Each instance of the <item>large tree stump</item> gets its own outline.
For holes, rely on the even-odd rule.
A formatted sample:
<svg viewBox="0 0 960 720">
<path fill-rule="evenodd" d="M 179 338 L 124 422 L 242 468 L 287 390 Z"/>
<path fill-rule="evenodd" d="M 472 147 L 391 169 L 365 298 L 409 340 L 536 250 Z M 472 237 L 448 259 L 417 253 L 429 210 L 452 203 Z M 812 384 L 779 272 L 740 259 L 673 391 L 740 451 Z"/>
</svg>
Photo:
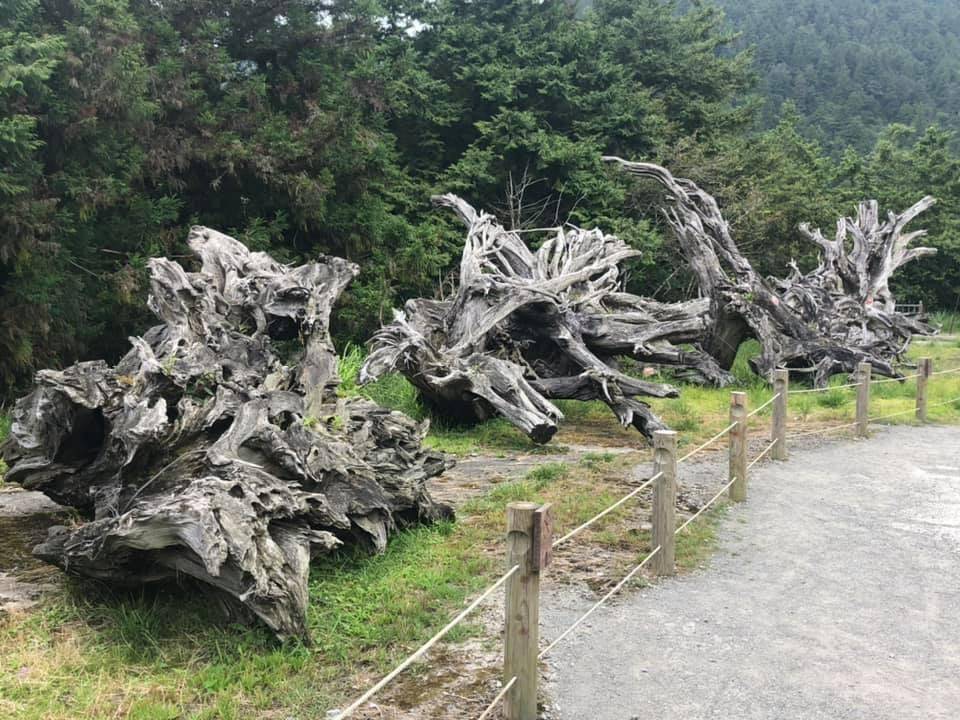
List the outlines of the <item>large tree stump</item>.
<svg viewBox="0 0 960 720">
<path fill-rule="evenodd" d="M 906 225 L 935 202 L 926 197 L 900 215 L 890 213 L 886 222 L 881 223 L 876 201 L 860 204 L 857 217 L 838 220 L 836 238 L 832 242 L 805 226 L 800 228 L 822 251 L 820 266 L 803 275 L 795 264 L 787 279 L 761 278 L 737 247 L 715 199 L 690 180 L 674 177 L 666 168 L 650 163 L 630 162 L 614 157 L 604 157 L 632 174 L 657 181 L 666 189 L 668 204 L 663 211 L 697 280 L 701 296 L 709 299 L 701 341 L 705 350 L 723 368 L 730 369 L 742 340 L 752 336 L 761 343 L 761 355 L 752 362 L 757 373 L 770 380 L 776 367 L 811 375 L 816 386 L 825 386 L 833 374 L 854 372 L 860 362 L 870 362 L 875 372 L 890 377 L 901 377 L 894 365 L 901 360 L 914 334 L 933 334 L 936 330 L 924 322 L 896 312 L 888 281 L 895 270 L 910 260 L 937 252 L 931 248 L 909 248 L 911 242 L 927 234 L 923 231 L 904 233 Z"/>
<path fill-rule="evenodd" d="M 434 203 L 453 209 L 468 228 L 455 296 L 446 300 L 415 299 L 407 302 L 403 311 L 373 337 L 371 353 L 361 371 L 361 382 L 369 382 L 387 372 L 400 371 L 416 386 L 427 405 L 447 417 L 470 421 L 502 415 L 536 442 L 546 442 L 554 435 L 562 415 L 551 399 L 600 400 L 608 405 L 624 426 L 632 425 L 649 437 L 664 425 L 638 397 L 675 397 L 678 391 L 670 385 L 645 381 L 618 370 L 617 358 L 630 357 L 642 363 L 668 364 L 687 369 L 697 379 L 723 384 L 731 379 L 706 352 L 683 345 L 697 343 L 706 331 L 707 300 L 666 305 L 622 292 L 620 262 L 639 254 L 613 235 L 568 226 L 559 228 L 534 252 L 517 233 L 503 228 L 491 215 L 477 211 L 456 195 L 435 196 Z"/>
<path fill-rule="evenodd" d="M 86 520 L 78 525 L 54 528 L 35 554 L 73 573 L 127 586 L 189 575 L 227 594 L 264 621 L 279 637 L 306 636 L 307 583 L 310 558 L 353 542 L 379 552 L 397 526 L 439 518 L 450 511 L 432 502 L 424 483 L 452 464 L 443 456 L 420 447 L 427 426 L 361 398 L 337 398 L 337 360 L 328 330 L 331 307 L 359 268 L 335 256 L 290 269 L 214 230 L 193 228 L 188 243 L 203 263 L 198 273 L 165 259 L 152 259 L 149 306 L 162 323 L 132 340 L 133 348 L 114 368 L 101 361 L 81 362 L 62 371 L 39 371 L 35 390 L 16 404 L 11 434 L 3 449 L 9 479 L 79 510 Z"/>
</svg>

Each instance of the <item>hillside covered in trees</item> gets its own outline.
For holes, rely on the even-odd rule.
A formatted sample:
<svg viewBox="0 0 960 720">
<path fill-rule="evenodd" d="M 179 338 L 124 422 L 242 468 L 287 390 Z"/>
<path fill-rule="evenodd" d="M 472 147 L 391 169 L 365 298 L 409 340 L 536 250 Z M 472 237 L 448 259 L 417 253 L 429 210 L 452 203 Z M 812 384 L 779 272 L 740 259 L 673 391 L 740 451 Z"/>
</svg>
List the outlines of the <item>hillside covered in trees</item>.
<svg viewBox="0 0 960 720">
<path fill-rule="evenodd" d="M 496 215 L 508 227 L 539 227 L 568 221 L 613 232 L 642 253 L 630 271 L 630 290 L 666 299 L 684 297 L 691 282 L 653 209 L 656 189 L 637 185 L 601 164 L 602 154 L 661 162 L 717 195 L 740 243 L 760 271 L 782 273 L 791 258 L 810 265 L 814 252 L 796 230 L 800 221 L 829 229 L 861 199 L 875 196 L 884 208 L 903 209 L 928 193 L 940 200 L 924 221 L 941 255 L 906 269 L 895 289 L 905 298 L 952 310 L 960 282 L 960 159 L 950 130 L 956 87 L 924 84 L 951 75 L 949 45 L 900 35 L 900 49 L 942 64 L 940 75 L 909 63 L 885 65 L 900 85 L 867 84 L 885 108 L 908 105 L 917 112 L 881 114 L 864 104 L 865 131 L 848 137 L 826 124 L 818 144 L 807 97 L 792 90 L 765 104 L 757 92 L 772 92 L 763 47 L 746 32 L 753 0 L 727 19 L 716 5 L 658 0 L 596 0 L 589 9 L 568 0 L 268 0 L 164 0 L 10 0 L 0 8 L 0 393 L 9 397 L 38 367 L 61 366 L 80 358 L 115 358 L 145 328 L 146 260 L 154 255 L 182 258 L 190 225 L 214 226 L 283 261 L 304 262 L 326 252 L 357 262 L 363 270 L 336 310 L 336 339 L 363 342 L 405 298 L 426 295 L 453 277 L 462 239 L 456 222 L 430 208 L 429 194 L 452 191 Z M 868 4 L 844 0 L 807 13 L 861 37 L 860 27 L 829 11 Z M 815 81 L 841 105 L 845 93 L 819 71 Z M 904 6 L 943 8 L 941 27 L 957 14 L 944 3 L 910 1 Z M 782 26 L 766 31 L 787 42 Z"/>
<path fill-rule="evenodd" d="M 739 45 L 755 47 L 755 66 L 760 78 L 758 90 L 766 100 L 761 117 L 765 126 L 775 125 L 782 103 L 792 101 L 802 117 L 804 131 L 834 151 L 853 146 L 866 151 L 888 124 L 896 122 L 923 128 L 936 124 L 955 129 L 960 128 L 960 4 L 951 0 L 718 0 L 734 27 L 742 33 Z"/>
</svg>

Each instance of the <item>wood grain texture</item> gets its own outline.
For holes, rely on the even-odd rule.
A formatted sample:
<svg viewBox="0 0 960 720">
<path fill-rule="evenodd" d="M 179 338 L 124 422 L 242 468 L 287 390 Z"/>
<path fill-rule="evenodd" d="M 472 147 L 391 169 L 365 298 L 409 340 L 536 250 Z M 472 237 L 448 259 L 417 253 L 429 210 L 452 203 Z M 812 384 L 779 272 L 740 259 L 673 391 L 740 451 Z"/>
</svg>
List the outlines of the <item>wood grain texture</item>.
<svg viewBox="0 0 960 720">
<path fill-rule="evenodd" d="M 517 681 L 508 693 L 504 702 L 504 717 L 510 720 L 537 720 L 539 629 L 539 609 L 540 575 L 534 568 L 534 528 L 538 507 L 535 503 L 515 502 L 507 506 L 507 569 L 519 564 L 519 570 L 509 578 L 506 585 L 505 604 L 504 685 L 517 676 Z"/>
<path fill-rule="evenodd" d="M 746 500 L 748 483 L 747 470 L 748 463 L 747 394 L 743 392 L 731 392 L 730 422 L 736 424 L 729 433 L 729 458 L 728 481 L 733 481 L 729 491 L 729 498 L 735 502 L 742 502 Z"/>
<path fill-rule="evenodd" d="M 425 482 L 452 464 L 444 456 L 421 448 L 427 426 L 362 398 L 338 398 L 337 357 L 329 333 L 330 312 L 340 293 L 359 271 L 355 264 L 330 256 L 298 267 L 285 266 L 213 229 L 193 227 L 187 243 L 201 262 L 197 273 L 165 258 L 151 259 L 149 306 L 161 323 L 131 341 L 133 349 L 113 367 L 102 361 L 81 362 L 65 369 L 39 371 L 34 391 L 15 405 L 11 434 L 2 449 L 11 480 L 79 510 L 82 522 L 54 529 L 34 553 L 70 572 L 123 587 L 190 576 L 223 593 L 242 614 L 257 616 L 280 637 L 306 637 L 307 582 L 311 557 L 354 543 L 375 552 L 383 550 L 389 534 L 403 525 L 445 517 L 451 511 L 431 501 Z"/>
<path fill-rule="evenodd" d="M 826 240 L 820 232 L 801 224 L 800 231 L 821 250 L 820 265 L 804 274 L 794 262 L 788 278 L 762 278 L 737 246 L 715 198 L 688 179 L 678 178 L 659 165 L 608 157 L 604 160 L 616 164 L 631 174 L 656 181 L 666 190 L 666 203 L 662 211 L 698 281 L 701 296 L 709 300 L 698 345 L 724 369 L 731 368 L 742 340 L 752 337 L 760 343 L 761 352 L 751 363 L 755 371 L 770 382 L 776 368 L 786 368 L 795 374 L 811 375 L 816 387 L 825 387 L 833 374 L 854 373 L 859 362 L 870 362 L 876 372 L 889 377 L 902 377 L 893 367 L 904 355 L 914 334 L 934 334 L 936 330 L 922 319 L 897 312 L 888 281 L 897 269 L 914 259 L 936 253 L 933 248 L 911 246 L 925 231 L 905 232 L 907 225 L 936 202 L 927 196 L 902 213 L 881 220 L 876 200 L 859 204 L 856 217 L 839 219 L 835 240 Z"/>
<path fill-rule="evenodd" d="M 773 404 L 771 438 L 776 444 L 771 451 L 771 457 L 776 460 L 788 460 L 788 451 L 786 441 L 786 434 L 788 422 L 789 378 L 789 371 L 777 368 L 774 372 L 774 392 L 777 397 Z"/>
<path fill-rule="evenodd" d="M 651 559 L 651 568 L 657 575 L 672 575 L 676 573 L 675 556 L 677 478 L 677 433 L 672 431 L 659 431 L 654 434 L 654 474 L 661 474 L 653 486 L 652 525 L 651 550 L 660 546 L 661 550 Z"/>
</svg>

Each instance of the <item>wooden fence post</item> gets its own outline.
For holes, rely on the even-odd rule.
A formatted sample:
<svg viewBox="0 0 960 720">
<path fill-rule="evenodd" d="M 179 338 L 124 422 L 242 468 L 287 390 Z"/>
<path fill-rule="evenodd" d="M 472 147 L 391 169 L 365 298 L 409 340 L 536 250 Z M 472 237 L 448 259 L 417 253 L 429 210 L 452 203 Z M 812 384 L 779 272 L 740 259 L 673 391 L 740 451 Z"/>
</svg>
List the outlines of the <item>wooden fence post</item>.
<svg viewBox="0 0 960 720">
<path fill-rule="evenodd" d="M 788 456 L 786 441 L 789 383 L 789 371 L 785 369 L 776 369 L 774 373 L 774 391 L 777 396 L 773 404 L 772 431 L 771 440 L 777 442 L 771 451 L 772 458 L 776 460 L 786 460 Z"/>
<path fill-rule="evenodd" d="M 928 381 L 932 371 L 932 359 L 928 357 L 919 359 L 918 366 L 918 372 L 916 388 L 916 418 L 922 422 L 927 422 L 928 388 Z"/>
<path fill-rule="evenodd" d="M 867 362 L 861 362 L 858 366 L 857 373 L 858 383 L 856 405 L 856 436 L 865 439 L 868 435 L 869 403 L 870 399 L 871 365 Z"/>
<path fill-rule="evenodd" d="M 539 636 L 539 590 L 540 580 L 535 541 L 539 505 L 527 502 L 512 502 L 507 507 L 507 569 L 519 564 L 519 569 L 507 580 L 505 594 L 505 610 L 504 685 L 515 676 L 517 680 L 504 699 L 504 717 L 510 720 L 537 720 L 537 704 Z M 547 531 L 546 548 L 552 542 Z M 544 540 L 542 531 L 539 544 L 543 547 Z"/>
<path fill-rule="evenodd" d="M 731 429 L 729 437 L 729 472 L 728 481 L 733 481 L 729 491 L 729 498 L 736 502 L 746 501 L 747 491 L 747 394 L 743 392 L 733 392 L 731 394 L 730 421 L 736 425 Z"/>
<path fill-rule="evenodd" d="M 654 474 L 661 473 L 660 477 L 654 482 L 652 517 L 652 537 L 651 548 L 661 547 L 660 552 L 652 559 L 652 569 L 658 575 L 675 575 L 675 539 L 676 525 L 675 514 L 677 483 L 677 433 L 673 431 L 655 431 L 654 436 Z"/>
</svg>

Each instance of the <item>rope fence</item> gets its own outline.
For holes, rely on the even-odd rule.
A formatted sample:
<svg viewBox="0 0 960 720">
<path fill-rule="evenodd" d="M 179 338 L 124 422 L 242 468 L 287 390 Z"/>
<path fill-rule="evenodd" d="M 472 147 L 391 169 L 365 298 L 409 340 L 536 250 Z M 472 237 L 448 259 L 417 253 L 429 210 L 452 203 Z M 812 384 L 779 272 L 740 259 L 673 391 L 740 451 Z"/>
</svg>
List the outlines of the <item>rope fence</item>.
<svg viewBox="0 0 960 720">
<path fill-rule="evenodd" d="M 747 418 L 750 418 L 754 416 L 771 405 L 782 396 L 779 392 L 772 397 L 749 413 L 747 414 Z"/>
<path fill-rule="evenodd" d="M 927 401 L 927 384 L 931 377 L 960 372 L 960 367 L 933 372 L 930 358 L 922 358 L 917 373 L 902 377 L 871 380 L 871 366 L 862 362 L 857 369 L 857 381 L 826 388 L 789 389 L 789 371 L 781 369 L 774 372 L 774 395 L 748 413 L 746 392 L 735 392 L 731 395 L 730 424 L 677 459 L 677 433 L 670 431 L 654 432 L 654 471 L 652 476 L 596 514 L 554 540 L 551 508 L 530 503 L 510 503 L 507 507 L 507 570 L 439 631 L 388 674 L 342 711 L 332 711 L 333 720 L 345 720 L 432 648 L 494 593 L 504 587 L 505 616 L 503 685 L 477 720 L 487 720 L 501 704 L 507 717 L 523 720 L 536 718 L 538 663 L 646 568 L 659 577 L 676 573 L 676 537 L 728 494 L 732 502 L 746 501 L 750 471 L 763 459 L 786 460 L 791 441 L 814 435 L 854 429 L 859 437 L 867 437 L 869 423 L 910 414 L 925 423 L 929 409 L 953 404 L 960 408 L 960 397 L 934 403 Z M 631 570 L 541 650 L 539 627 L 540 577 L 550 564 L 555 549 L 566 544 L 647 489 L 652 489 L 650 551 Z M 728 437 L 729 469 L 726 482 L 706 503 L 679 525 L 676 520 L 678 466 L 724 438 Z M 847 388 L 857 388 L 856 420 L 787 435 L 789 397 L 802 394 L 827 392 Z M 871 385 L 916 380 L 916 407 L 869 417 Z M 749 420 L 772 406 L 771 438 L 757 455 L 747 462 Z"/>
<path fill-rule="evenodd" d="M 705 442 L 695 448 L 682 457 L 677 462 L 679 464 L 684 462 L 703 450 L 710 446 L 715 442 L 724 436 L 736 427 L 737 423 L 734 422 L 729 425 L 718 433 Z"/>
<path fill-rule="evenodd" d="M 490 586 L 442 629 L 402 662 L 391 672 L 362 695 L 344 710 L 335 715 L 333 720 L 343 720 L 349 717 L 358 709 L 378 692 L 391 682 L 418 659 L 422 656 L 463 620 L 487 598 L 500 587 L 520 569 L 520 565 L 515 565 Z"/>
<path fill-rule="evenodd" d="M 823 433 L 827 433 L 854 427 L 859 424 L 856 422 L 851 422 L 853 423 L 833 426 L 828 426 L 801 433 L 791 434 L 788 439 L 792 440 Z"/>
<path fill-rule="evenodd" d="M 587 528 L 631 499 L 647 488 L 663 474 L 657 473 L 625 496 L 568 533 L 552 543 L 552 547 L 555 548 L 571 539 Z"/>
<path fill-rule="evenodd" d="M 602 606 L 621 589 L 661 551 L 662 547 L 658 545 L 635 567 L 605 595 L 538 654 L 538 660 L 544 657 L 555 647 L 598 609 Z"/>
<path fill-rule="evenodd" d="M 775 438 L 748 464 L 747 469 L 749 470 L 761 460 L 769 454 L 780 441 L 779 438 Z"/>
<path fill-rule="evenodd" d="M 737 477 L 733 477 L 727 484 L 723 486 L 719 492 L 715 495 L 693 515 L 684 522 L 680 527 L 676 529 L 675 534 L 678 534 L 699 517 L 721 497 L 723 493 L 727 492 L 738 479 Z"/>
<path fill-rule="evenodd" d="M 485 720 L 502 701 L 507 694 L 517 681 L 517 676 L 513 676 L 503 687 L 487 707 L 478 718 L 478 720 Z"/>
<path fill-rule="evenodd" d="M 847 388 L 858 387 L 862 384 L 859 381 L 854 383 L 849 383 L 821 388 L 808 388 L 797 390 L 791 390 L 788 394 L 793 395 L 828 392 L 834 390 Z"/>
<path fill-rule="evenodd" d="M 902 383 L 907 380 L 914 379 L 920 377 L 921 373 L 917 373 L 905 376 L 887 378 L 876 380 L 874 380 L 870 383 L 873 385 L 877 385 L 894 382 Z"/>
</svg>

